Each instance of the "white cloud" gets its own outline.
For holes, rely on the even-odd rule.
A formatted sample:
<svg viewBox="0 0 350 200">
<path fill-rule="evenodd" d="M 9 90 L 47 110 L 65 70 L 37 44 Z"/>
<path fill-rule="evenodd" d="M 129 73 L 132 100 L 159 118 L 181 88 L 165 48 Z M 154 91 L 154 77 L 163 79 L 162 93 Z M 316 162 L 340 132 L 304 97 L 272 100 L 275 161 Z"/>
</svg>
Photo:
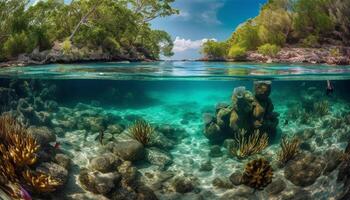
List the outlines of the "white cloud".
<svg viewBox="0 0 350 200">
<path fill-rule="evenodd" d="M 208 40 L 212 40 L 217 41 L 217 40 L 213 38 L 211 39 L 204 38 L 200 40 L 195 40 L 180 38 L 182 37 L 177 36 L 174 41 L 174 45 L 173 50 L 175 53 L 180 52 L 181 52 L 192 49 L 199 49 L 203 44 L 204 43 L 208 41 Z"/>
</svg>

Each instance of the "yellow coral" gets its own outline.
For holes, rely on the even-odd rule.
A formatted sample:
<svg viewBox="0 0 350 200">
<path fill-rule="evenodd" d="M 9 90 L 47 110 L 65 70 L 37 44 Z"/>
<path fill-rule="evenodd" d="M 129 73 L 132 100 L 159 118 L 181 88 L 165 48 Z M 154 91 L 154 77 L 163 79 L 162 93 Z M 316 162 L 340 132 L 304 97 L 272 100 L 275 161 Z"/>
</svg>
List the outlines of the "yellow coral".
<svg viewBox="0 0 350 200">
<path fill-rule="evenodd" d="M 236 156 L 240 159 L 247 157 L 254 154 L 259 153 L 268 146 L 268 137 L 266 133 L 262 134 L 261 135 L 259 130 L 255 130 L 253 134 L 248 136 L 247 138 L 246 134 L 247 132 L 245 129 L 241 129 L 239 134 L 237 134 L 235 138 L 236 144 L 231 150 L 231 153 Z"/>
<path fill-rule="evenodd" d="M 26 181 L 27 184 L 33 189 L 38 192 L 43 192 L 45 193 L 55 191 L 58 186 L 62 185 L 61 183 L 50 176 L 42 173 L 35 173 L 29 170 L 25 170 L 27 171 L 22 172 L 23 177 Z"/>
<path fill-rule="evenodd" d="M 258 158 L 260 159 L 253 160 L 247 163 L 241 179 L 241 182 L 246 185 L 255 189 L 262 189 L 272 182 L 273 174 L 272 168 L 268 161 L 262 158 Z"/>
<path fill-rule="evenodd" d="M 138 120 L 129 128 L 129 132 L 134 139 L 138 141 L 144 145 L 148 145 L 150 143 L 152 135 L 154 131 L 154 128 L 147 122 L 143 120 Z"/>
<path fill-rule="evenodd" d="M 293 159 L 298 152 L 299 150 L 300 140 L 296 137 L 293 138 L 289 140 L 285 137 L 283 137 L 281 143 L 280 142 L 281 149 L 278 153 L 277 155 L 277 159 L 280 163 L 285 164 L 290 160 Z"/>
</svg>

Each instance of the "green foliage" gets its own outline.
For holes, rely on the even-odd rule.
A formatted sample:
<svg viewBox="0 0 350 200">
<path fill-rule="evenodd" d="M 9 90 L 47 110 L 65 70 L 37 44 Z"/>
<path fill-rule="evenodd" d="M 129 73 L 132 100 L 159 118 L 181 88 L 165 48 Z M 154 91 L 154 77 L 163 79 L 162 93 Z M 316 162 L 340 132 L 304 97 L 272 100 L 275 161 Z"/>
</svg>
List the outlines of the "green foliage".
<svg viewBox="0 0 350 200">
<path fill-rule="evenodd" d="M 70 53 L 72 49 L 72 45 L 70 40 L 66 39 L 62 44 L 62 49 L 64 54 L 69 54 Z"/>
<path fill-rule="evenodd" d="M 232 37 L 231 42 L 232 45 L 236 45 L 244 49 L 249 50 L 255 50 L 258 45 L 259 47 L 260 42 L 261 42 L 258 35 L 258 26 L 257 26 L 255 21 L 251 20 L 249 21 L 237 28 L 237 30 L 233 33 Z"/>
<path fill-rule="evenodd" d="M 175 0 L 166 0 L 162 1 L 154 0 L 123 0 L 119 1 L 101 0 L 77 0 L 66 3 L 62 0 L 53 0 L 39 1 L 35 4 L 29 4 L 27 0 L 0 1 L 0 52 L 4 52 L 1 59 L 9 59 L 16 56 L 20 53 L 29 52 L 36 48 L 40 50 L 50 49 L 56 41 L 65 43 L 62 45 L 68 48 L 62 49 L 66 54 L 73 45 L 77 49 L 84 49 L 90 51 L 102 51 L 116 57 L 127 57 L 132 55 L 136 57 L 143 57 L 153 59 L 159 58 L 159 54 L 163 54 L 171 57 L 173 45 L 171 37 L 164 31 L 152 30 L 148 22 L 158 17 L 162 17 L 178 13 L 176 9 L 172 8 L 171 4 Z M 66 40 L 68 37 L 70 41 L 70 46 Z"/>
<path fill-rule="evenodd" d="M 258 48 L 258 52 L 261 54 L 266 55 L 264 56 L 269 56 L 271 57 L 276 56 L 281 49 L 280 47 L 274 44 L 270 44 L 269 43 L 262 45 Z"/>
<path fill-rule="evenodd" d="M 341 54 L 339 48 L 332 48 L 330 51 L 330 55 L 334 57 L 338 57 L 342 55 Z"/>
<path fill-rule="evenodd" d="M 227 42 L 217 42 L 213 40 L 209 40 L 202 45 L 201 53 L 210 59 L 223 59 L 226 57 L 228 50 L 228 46 Z"/>
<path fill-rule="evenodd" d="M 302 46 L 305 47 L 314 47 L 318 45 L 318 40 L 320 39 L 316 36 L 314 35 L 310 35 L 308 36 L 304 39 L 302 41 Z"/>
<path fill-rule="evenodd" d="M 247 50 L 245 48 L 238 46 L 234 45 L 236 46 L 232 46 L 229 51 L 228 55 L 230 58 L 237 59 L 243 58 L 246 54 Z"/>
</svg>

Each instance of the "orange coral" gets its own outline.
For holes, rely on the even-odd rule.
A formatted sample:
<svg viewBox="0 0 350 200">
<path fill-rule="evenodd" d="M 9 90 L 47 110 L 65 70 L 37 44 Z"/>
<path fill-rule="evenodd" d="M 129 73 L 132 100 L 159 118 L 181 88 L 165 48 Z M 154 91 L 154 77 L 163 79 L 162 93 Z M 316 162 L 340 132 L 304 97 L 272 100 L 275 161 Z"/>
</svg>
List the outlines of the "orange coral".
<svg viewBox="0 0 350 200">
<path fill-rule="evenodd" d="M 260 159 L 253 160 L 247 163 L 241 179 L 241 182 L 246 185 L 253 188 L 258 189 L 262 189 L 272 182 L 273 174 L 272 168 L 268 161 L 262 158 L 258 158 Z"/>
<path fill-rule="evenodd" d="M 25 170 L 27 171 L 22 172 L 23 177 L 26 181 L 27 184 L 34 190 L 38 192 L 42 192 L 46 193 L 55 191 L 58 186 L 62 185 L 61 183 L 50 176 L 47 175 L 42 173 L 35 173 L 29 170 Z"/>
<path fill-rule="evenodd" d="M 152 135 L 154 131 L 154 128 L 147 122 L 143 120 L 138 120 L 140 121 L 136 121 L 129 129 L 129 132 L 134 139 L 138 141 L 144 145 L 148 145 L 150 143 Z"/>
</svg>

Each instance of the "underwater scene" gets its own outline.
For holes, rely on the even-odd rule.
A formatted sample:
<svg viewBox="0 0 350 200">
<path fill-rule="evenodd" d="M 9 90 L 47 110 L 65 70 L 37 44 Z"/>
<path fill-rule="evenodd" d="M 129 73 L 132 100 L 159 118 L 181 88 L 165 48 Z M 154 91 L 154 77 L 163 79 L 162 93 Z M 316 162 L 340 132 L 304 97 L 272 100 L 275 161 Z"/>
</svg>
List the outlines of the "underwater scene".
<svg viewBox="0 0 350 200">
<path fill-rule="evenodd" d="M 4 68 L 0 69 L 0 200 L 21 199 L 142 200 L 223 200 L 236 199 L 263 200 L 350 199 L 350 79 L 350 66 L 259 64 L 184 62 L 159 62 L 155 63 L 109 63 L 63 64 Z"/>
</svg>

